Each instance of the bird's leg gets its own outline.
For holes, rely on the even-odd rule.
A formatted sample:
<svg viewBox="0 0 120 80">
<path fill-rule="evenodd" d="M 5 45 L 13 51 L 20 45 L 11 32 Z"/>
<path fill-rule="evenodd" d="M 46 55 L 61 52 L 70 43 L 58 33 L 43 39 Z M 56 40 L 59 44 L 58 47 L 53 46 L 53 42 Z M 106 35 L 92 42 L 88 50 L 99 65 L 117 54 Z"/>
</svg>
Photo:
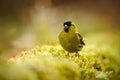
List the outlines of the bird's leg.
<svg viewBox="0 0 120 80">
<path fill-rule="evenodd" d="M 79 57 L 79 55 L 78 50 L 75 55 L 75 57 Z"/>
<path fill-rule="evenodd" d="M 69 56 L 69 52 L 65 55 L 68 56 Z"/>
</svg>

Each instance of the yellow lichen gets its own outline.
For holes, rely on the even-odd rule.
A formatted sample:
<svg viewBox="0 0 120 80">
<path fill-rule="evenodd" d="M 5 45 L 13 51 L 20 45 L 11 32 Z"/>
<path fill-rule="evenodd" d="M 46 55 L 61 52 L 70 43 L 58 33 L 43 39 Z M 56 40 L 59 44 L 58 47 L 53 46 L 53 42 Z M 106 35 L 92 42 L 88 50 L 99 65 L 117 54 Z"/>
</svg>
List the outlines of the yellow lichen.
<svg viewBox="0 0 120 80">
<path fill-rule="evenodd" d="M 57 45 L 49 45 L 37 46 L 33 49 L 28 51 L 23 51 L 14 57 L 10 58 L 7 63 L 7 65 L 0 65 L 0 80 L 119 80 L 120 78 L 120 74 L 119 76 L 120 71 L 120 67 L 119 69 L 120 64 L 119 61 L 120 61 L 119 56 L 120 58 L 119 50 L 120 48 L 118 47 L 120 43 L 119 44 L 119 40 L 117 41 L 118 38 L 116 36 L 113 40 L 107 41 L 106 40 L 106 39 L 99 35 L 99 39 L 101 40 L 96 40 L 95 41 L 96 37 L 95 35 L 94 38 L 89 38 L 88 42 L 87 40 L 86 42 L 86 46 L 78 53 L 80 54 L 76 56 L 76 53 L 69 53 L 69 57 L 67 54 L 68 52 L 63 49 L 59 44 Z M 106 34 L 106 36 L 109 36 L 109 34 Z M 113 41 L 116 40 L 116 42 Z"/>
</svg>

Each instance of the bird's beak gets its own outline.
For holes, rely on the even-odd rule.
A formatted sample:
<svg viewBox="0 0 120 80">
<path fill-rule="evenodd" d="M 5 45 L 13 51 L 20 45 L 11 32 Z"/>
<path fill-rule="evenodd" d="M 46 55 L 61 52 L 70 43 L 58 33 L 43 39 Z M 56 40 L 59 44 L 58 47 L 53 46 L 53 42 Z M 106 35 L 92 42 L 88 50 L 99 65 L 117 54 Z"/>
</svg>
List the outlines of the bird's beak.
<svg viewBox="0 0 120 80">
<path fill-rule="evenodd" d="M 65 32 L 68 32 L 69 26 L 65 25 L 64 28 Z"/>
</svg>

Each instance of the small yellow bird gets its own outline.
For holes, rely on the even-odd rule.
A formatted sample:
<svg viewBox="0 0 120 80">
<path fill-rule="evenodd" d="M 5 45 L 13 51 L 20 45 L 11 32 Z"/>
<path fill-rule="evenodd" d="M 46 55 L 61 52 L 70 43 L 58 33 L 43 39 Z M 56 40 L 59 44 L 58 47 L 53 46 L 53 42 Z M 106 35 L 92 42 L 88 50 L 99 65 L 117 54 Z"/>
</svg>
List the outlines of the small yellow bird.
<svg viewBox="0 0 120 80">
<path fill-rule="evenodd" d="M 58 37 L 59 39 L 59 41 L 61 45 L 66 51 L 71 52 L 76 52 L 76 53 L 82 49 L 85 44 L 83 41 L 83 37 L 79 34 L 77 27 L 73 22 L 69 21 L 68 21 L 63 24 L 63 28 L 61 32 Z"/>
</svg>

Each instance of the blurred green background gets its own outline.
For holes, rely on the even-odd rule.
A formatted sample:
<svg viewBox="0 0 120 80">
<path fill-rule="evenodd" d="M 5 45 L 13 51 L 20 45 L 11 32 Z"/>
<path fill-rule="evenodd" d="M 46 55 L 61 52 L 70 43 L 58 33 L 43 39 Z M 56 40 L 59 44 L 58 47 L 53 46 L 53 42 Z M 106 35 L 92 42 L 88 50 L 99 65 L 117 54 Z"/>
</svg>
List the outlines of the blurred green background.
<svg viewBox="0 0 120 80">
<path fill-rule="evenodd" d="M 18 53 L 19 51 L 26 50 L 30 49 L 38 45 L 48 44 L 53 42 L 57 42 L 58 40 L 57 36 L 61 30 L 63 23 L 64 22 L 68 20 L 74 21 L 78 26 L 80 31 L 81 35 L 86 38 L 92 34 L 103 33 L 103 35 L 107 33 L 107 32 L 119 34 L 120 24 L 120 1 L 118 0 L 16 0 L 0 0 L 0 54 L 7 53 Z M 107 36 L 103 38 L 106 38 L 107 40 Z M 113 39 L 112 37 L 111 35 L 111 39 Z"/>
</svg>

